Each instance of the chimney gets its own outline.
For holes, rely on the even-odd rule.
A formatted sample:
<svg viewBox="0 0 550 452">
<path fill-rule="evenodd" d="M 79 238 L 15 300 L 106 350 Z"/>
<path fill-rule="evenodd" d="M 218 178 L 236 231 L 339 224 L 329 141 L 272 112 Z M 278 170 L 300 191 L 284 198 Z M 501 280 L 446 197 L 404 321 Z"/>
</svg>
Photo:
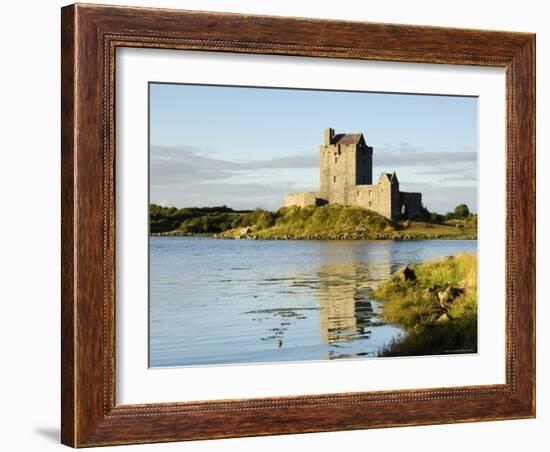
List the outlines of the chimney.
<svg viewBox="0 0 550 452">
<path fill-rule="evenodd" d="M 334 129 L 330 128 L 328 128 L 324 130 L 324 144 L 328 146 L 328 145 L 332 144 L 332 143 L 334 136 Z"/>
</svg>

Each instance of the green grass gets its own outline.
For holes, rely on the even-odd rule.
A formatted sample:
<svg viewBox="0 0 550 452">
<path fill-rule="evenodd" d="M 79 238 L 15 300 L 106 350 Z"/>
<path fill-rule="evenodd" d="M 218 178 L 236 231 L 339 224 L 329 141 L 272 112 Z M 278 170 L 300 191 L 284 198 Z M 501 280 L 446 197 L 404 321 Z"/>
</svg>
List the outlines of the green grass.
<svg viewBox="0 0 550 452">
<path fill-rule="evenodd" d="M 264 212 L 264 221 L 246 224 L 249 228 L 244 232 L 241 226 L 224 232 L 220 237 L 225 238 L 284 239 L 392 239 L 396 240 L 442 238 L 476 238 L 477 232 L 475 228 L 456 227 L 455 225 L 439 224 L 417 221 L 392 221 L 375 212 L 353 206 L 344 206 L 333 204 L 324 206 L 288 207 L 281 208 L 274 212 Z"/>
<path fill-rule="evenodd" d="M 371 211 L 357 207 L 334 205 L 298 207 L 283 207 L 274 212 L 261 209 L 250 211 L 237 211 L 225 206 L 213 207 L 191 207 L 179 209 L 172 207 L 164 207 L 153 204 L 150 207 L 150 230 L 151 234 L 172 235 L 210 235 L 220 238 L 277 239 L 386 239 L 395 240 L 473 238 L 477 238 L 477 228 L 471 221 L 456 219 L 434 223 L 427 221 L 393 221 Z"/>
<path fill-rule="evenodd" d="M 356 229 L 360 228 L 365 233 L 376 233 L 393 232 L 395 228 L 395 223 L 376 213 L 355 207 L 345 207 L 337 205 L 327 205 L 318 207 L 313 206 L 303 207 L 288 207 L 279 209 L 275 214 L 274 222 L 266 227 L 256 224 L 255 232 L 259 238 L 288 236 L 297 238 L 314 237 L 328 237 L 335 238 L 346 234 L 350 235 L 356 233 Z"/>
<path fill-rule="evenodd" d="M 407 333 L 380 350 L 380 356 L 398 356 L 455 353 L 462 351 L 476 352 L 477 348 L 477 256 L 467 254 L 460 254 L 456 256 L 430 262 L 414 267 L 416 279 L 403 281 L 394 276 L 380 285 L 374 293 L 374 297 L 382 302 L 384 320 L 388 322 L 402 325 Z M 437 293 L 444 290 L 448 287 L 460 288 L 464 292 L 444 308 L 440 304 Z"/>
<path fill-rule="evenodd" d="M 460 319 L 455 321 L 445 323 L 424 325 L 413 331 L 409 332 L 404 336 L 394 340 L 380 349 L 378 355 L 384 357 L 415 356 L 421 356 L 466 353 L 475 353 L 477 350 L 477 322 L 466 319 Z"/>
<path fill-rule="evenodd" d="M 477 221 L 475 224 L 466 220 L 450 220 L 439 223 L 433 223 L 422 221 L 407 221 L 399 222 L 399 228 L 401 232 L 411 235 L 415 238 L 423 238 L 431 236 L 469 237 L 473 237 L 477 236 Z"/>
</svg>

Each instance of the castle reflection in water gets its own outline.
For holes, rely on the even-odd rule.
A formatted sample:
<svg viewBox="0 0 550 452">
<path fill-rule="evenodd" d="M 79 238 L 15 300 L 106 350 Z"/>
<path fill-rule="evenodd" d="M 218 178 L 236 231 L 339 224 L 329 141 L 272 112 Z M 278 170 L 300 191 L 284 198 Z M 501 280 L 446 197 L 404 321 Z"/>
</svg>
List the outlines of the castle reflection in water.
<svg viewBox="0 0 550 452">
<path fill-rule="evenodd" d="M 372 288 L 369 283 L 373 280 L 370 275 L 373 271 L 380 272 L 384 270 L 379 268 L 371 269 L 367 263 L 359 262 L 323 265 L 318 273 L 320 282 L 318 295 L 319 311 L 319 323 L 321 340 L 322 344 L 332 344 L 362 338 L 367 338 L 370 334 L 368 327 L 372 325 L 373 317 L 373 306 L 369 298 Z"/>
<path fill-rule="evenodd" d="M 325 263 L 320 265 L 315 278 L 302 279 L 295 277 L 292 286 L 307 286 L 315 292 L 318 305 L 319 333 L 321 344 L 332 346 L 327 348 L 326 360 L 343 357 L 339 350 L 340 346 L 359 340 L 368 340 L 372 333 L 372 327 L 381 326 L 380 311 L 377 304 L 372 299 L 373 283 L 385 280 L 391 275 L 391 257 L 389 253 L 386 259 L 379 255 L 372 262 L 361 260 Z M 352 352 L 351 356 L 361 354 Z"/>
</svg>

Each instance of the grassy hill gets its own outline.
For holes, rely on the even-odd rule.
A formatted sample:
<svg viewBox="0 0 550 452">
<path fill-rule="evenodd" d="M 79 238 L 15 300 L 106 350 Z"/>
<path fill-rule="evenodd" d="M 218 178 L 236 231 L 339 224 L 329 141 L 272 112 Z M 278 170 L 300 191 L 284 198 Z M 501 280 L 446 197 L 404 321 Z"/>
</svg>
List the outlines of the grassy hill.
<svg viewBox="0 0 550 452">
<path fill-rule="evenodd" d="M 396 227 L 395 223 L 376 213 L 355 207 L 346 207 L 335 205 L 325 205 L 327 206 L 287 207 L 281 208 L 274 212 L 263 211 L 259 216 L 256 222 L 224 232 L 222 236 L 226 238 L 238 238 L 242 236 L 260 238 L 299 238 L 303 239 L 308 238 L 314 239 L 327 238 L 350 238 L 354 235 L 363 235 L 393 233 Z"/>
<path fill-rule="evenodd" d="M 325 206 L 289 207 L 282 208 L 274 212 L 264 212 L 258 216 L 258 221 L 225 231 L 218 235 L 222 238 L 283 239 L 399 239 L 403 240 L 412 239 L 439 238 L 475 238 L 477 233 L 477 225 L 458 220 L 445 223 L 432 223 L 424 221 L 396 221 L 390 220 L 374 212 L 357 207 L 334 205 Z"/>
<path fill-rule="evenodd" d="M 153 204 L 150 208 L 150 233 L 155 234 L 179 236 L 184 235 L 211 235 L 218 238 L 233 239 L 394 239 L 398 240 L 460 238 L 476 238 L 477 230 L 477 217 L 473 216 L 463 219 L 439 219 L 435 221 L 426 216 L 426 221 L 393 221 L 371 211 L 357 207 L 335 205 L 296 207 L 283 207 L 274 212 L 261 209 L 250 211 L 236 211 L 225 206 L 204 208 L 193 207 L 181 209 L 161 207 Z"/>
</svg>

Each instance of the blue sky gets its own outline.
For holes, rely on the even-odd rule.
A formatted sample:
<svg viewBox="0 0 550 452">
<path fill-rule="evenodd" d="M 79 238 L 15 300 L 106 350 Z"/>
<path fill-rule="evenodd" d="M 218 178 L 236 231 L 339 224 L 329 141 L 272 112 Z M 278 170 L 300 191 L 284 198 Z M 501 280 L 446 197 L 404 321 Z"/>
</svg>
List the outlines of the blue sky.
<svg viewBox="0 0 550 452">
<path fill-rule="evenodd" d="M 151 83 L 150 88 L 150 202 L 179 207 L 225 205 L 235 208 L 262 208 L 273 209 L 282 206 L 284 194 L 290 191 L 317 190 L 319 185 L 319 149 L 325 128 L 332 127 L 337 133 L 362 132 L 368 144 L 374 147 L 373 162 L 373 181 L 377 180 L 381 171 L 396 171 L 403 191 L 419 191 L 423 193 L 423 203 L 431 210 L 444 213 L 463 201 L 477 212 L 477 98 L 461 97 L 330 91 L 164 84 Z"/>
</svg>

